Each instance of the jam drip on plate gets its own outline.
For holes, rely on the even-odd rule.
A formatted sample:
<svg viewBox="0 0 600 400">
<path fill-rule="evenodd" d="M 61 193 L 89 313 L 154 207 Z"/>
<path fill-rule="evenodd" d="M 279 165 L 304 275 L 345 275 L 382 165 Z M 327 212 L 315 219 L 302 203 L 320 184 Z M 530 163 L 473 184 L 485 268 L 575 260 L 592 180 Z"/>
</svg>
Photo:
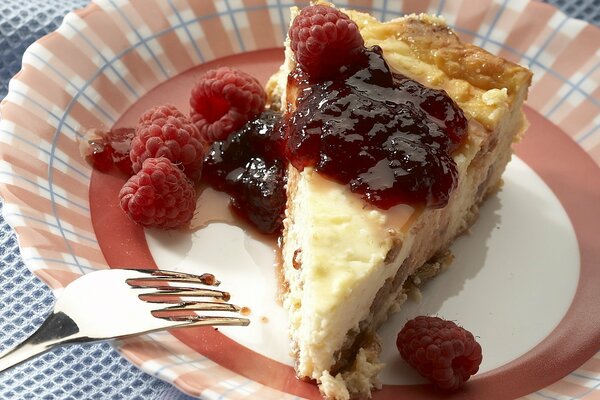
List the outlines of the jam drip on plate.
<svg viewBox="0 0 600 400">
<path fill-rule="evenodd" d="M 289 75 L 288 90 L 295 91 L 297 98 L 295 108 L 285 121 L 285 157 L 299 170 L 309 167 L 342 184 L 348 184 L 351 190 L 382 210 L 401 203 L 420 204 L 430 207 L 442 207 L 446 205 L 450 194 L 457 184 L 458 172 L 451 155 L 461 144 L 466 135 L 467 121 L 462 111 L 444 91 L 428 88 L 409 78 L 392 72 L 383 57 L 381 48 L 376 46 L 365 50 L 359 60 L 334 79 L 315 82 L 310 80 L 301 69 L 297 68 Z"/>
<path fill-rule="evenodd" d="M 236 212 L 251 222 L 263 233 L 271 234 L 280 232 L 286 200 L 285 185 L 286 166 L 281 157 L 281 144 L 280 114 L 270 111 L 265 111 L 258 118 L 247 123 L 243 128 L 229 136 L 226 140 L 213 142 L 205 158 L 203 169 L 203 180 L 218 190 L 224 191 L 232 196 L 231 205 Z"/>
<path fill-rule="evenodd" d="M 135 128 L 117 128 L 106 132 L 97 130 L 88 133 L 90 137 L 87 142 L 87 146 L 83 150 L 85 158 L 91 163 L 93 167 L 100 171 L 107 172 L 114 166 L 129 176 L 133 174 L 132 164 L 129 155 L 132 140 L 135 135 Z"/>
</svg>

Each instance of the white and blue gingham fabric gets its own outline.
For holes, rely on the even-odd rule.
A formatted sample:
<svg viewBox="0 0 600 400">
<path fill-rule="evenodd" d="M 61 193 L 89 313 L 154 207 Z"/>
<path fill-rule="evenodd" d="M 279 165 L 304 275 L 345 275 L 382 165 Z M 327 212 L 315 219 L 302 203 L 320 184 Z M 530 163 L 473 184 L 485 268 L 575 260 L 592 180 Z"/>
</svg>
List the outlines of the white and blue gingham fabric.
<svg viewBox="0 0 600 400">
<path fill-rule="evenodd" d="M 142 372 L 125 360 L 107 343 L 59 348 L 7 372 L 0 374 L 0 399 L 163 399 L 172 400 L 190 398 L 171 386 Z M 25 339 L 39 326 L 51 309 L 54 301 L 51 291 L 26 268 L 19 253 L 15 234 L 0 214 L 0 351 L 13 346 Z M 28 45 L 45 34 L 56 29 L 67 11 L 87 5 L 88 0 L 0 0 L 0 99 L 6 95 L 9 80 L 20 68 L 22 55 Z M 548 0 L 570 16 L 600 25 L 600 0 Z"/>
</svg>

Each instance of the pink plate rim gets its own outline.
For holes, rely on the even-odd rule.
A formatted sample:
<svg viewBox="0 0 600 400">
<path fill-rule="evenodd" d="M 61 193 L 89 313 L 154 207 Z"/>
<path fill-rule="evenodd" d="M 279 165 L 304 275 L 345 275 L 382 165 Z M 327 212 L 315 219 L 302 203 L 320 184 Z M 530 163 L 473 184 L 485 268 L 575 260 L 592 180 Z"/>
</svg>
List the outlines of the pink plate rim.
<svg viewBox="0 0 600 400">
<path fill-rule="evenodd" d="M 91 223 L 88 193 L 91 171 L 79 154 L 79 143 L 85 130 L 91 127 L 109 127 L 135 102 L 154 87 L 196 65 L 233 54 L 280 46 L 283 40 L 288 12 L 286 2 L 271 0 L 224 0 L 217 2 L 96 0 L 84 9 L 69 13 L 57 31 L 40 39 L 30 46 L 23 57 L 23 68 L 10 82 L 8 94 L 0 105 L 0 193 L 4 200 L 3 216 L 17 233 L 22 256 L 27 267 L 56 292 L 81 274 L 108 267 Z M 448 1 L 440 0 L 389 2 L 382 9 L 369 0 L 337 1 L 355 8 L 374 9 L 376 17 L 391 18 L 402 13 L 426 11 L 443 14 L 465 40 L 470 40 L 494 53 L 529 66 L 536 75 L 528 105 L 560 128 L 586 151 L 596 164 L 600 164 L 600 54 L 600 29 L 593 25 L 569 18 L 553 7 L 536 1 Z M 181 372 L 168 361 L 169 353 L 185 359 L 195 354 L 166 333 L 118 343 L 123 353 L 142 369 L 172 383 Z M 596 354 L 579 369 L 562 380 L 526 398 L 588 398 L 600 393 L 600 354 Z M 240 394 L 226 385 L 214 385 L 206 396 L 232 398 Z M 199 396 L 198 389 L 177 383 L 178 388 Z M 160 355 L 148 364 L 141 353 Z M 131 352 L 131 346 L 142 346 L 142 353 Z"/>
</svg>

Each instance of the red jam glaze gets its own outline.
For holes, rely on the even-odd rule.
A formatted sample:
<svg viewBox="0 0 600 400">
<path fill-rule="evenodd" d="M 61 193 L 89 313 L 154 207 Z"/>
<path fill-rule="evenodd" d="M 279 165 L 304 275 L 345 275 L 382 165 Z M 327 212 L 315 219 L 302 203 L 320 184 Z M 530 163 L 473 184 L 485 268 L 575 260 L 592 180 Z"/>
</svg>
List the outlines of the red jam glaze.
<svg viewBox="0 0 600 400">
<path fill-rule="evenodd" d="M 93 167 L 100 171 L 106 172 L 114 166 L 129 176 L 133 175 L 133 171 L 131 161 L 129 157 L 129 153 L 131 146 L 131 142 L 135 134 L 135 128 L 118 128 L 100 134 L 99 137 L 87 141 L 89 148 L 86 157 Z"/>
<path fill-rule="evenodd" d="M 383 58 L 381 48 L 376 46 L 365 50 L 360 60 L 334 79 L 310 83 L 302 69 L 295 69 L 289 76 L 288 88 L 298 91 L 295 109 L 285 120 L 285 156 L 299 171 L 309 166 L 331 179 L 348 186 L 367 201 L 382 209 L 387 209 L 401 203 L 422 204 L 428 207 L 442 207 L 446 205 L 450 194 L 457 184 L 458 173 L 451 155 L 461 144 L 466 136 L 467 121 L 462 111 L 444 91 L 428 88 L 409 78 L 393 73 Z"/>
<path fill-rule="evenodd" d="M 280 233 L 286 200 L 285 187 L 286 166 L 281 156 L 281 144 L 280 114 L 270 111 L 265 111 L 256 119 L 249 122 L 238 131 L 232 134 L 225 140 L 214 142 L 208 151 L 204 161 L 202 179 L 216 189 L 230 194 L 232 208 L 241 216 L 247 219 L 264 234 Z"/>
</svg>

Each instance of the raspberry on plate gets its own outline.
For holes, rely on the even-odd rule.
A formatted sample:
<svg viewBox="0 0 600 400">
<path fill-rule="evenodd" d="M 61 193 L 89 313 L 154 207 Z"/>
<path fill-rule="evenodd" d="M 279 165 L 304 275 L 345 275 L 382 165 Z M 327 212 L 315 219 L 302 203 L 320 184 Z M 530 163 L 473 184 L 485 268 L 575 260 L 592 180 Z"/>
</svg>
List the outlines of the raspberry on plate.
<svg viewBox="0 0 600 400">
<path fill-rule="evenodd" d="M 361 53 L 364 48 L 364 41 L 356 24 L 344 13 L 332 7 L 323 5 L 312 5 L 304 8 L 292 22 L 289 32 L 291 48 L 300 67 L 313 79 L 327 78 L 339 72 L 341 67 L 351 64 L 355 56 Z"/>
<path fill-rule="evenodd" d="M 264 110 L 266 101 L 266 94 L 263 88 L 255 78 L 241 71 L 225 67 L 210 70 L 203 74 L 192 89 L 190 98 L 191 114 L 192 120 L 198 129 L 206 144 L 211 144 L 217 140 L 225 140 L 230 134 L 239 129 L 246 123 L 258 115 Z"/>
<path fill-rule="evenodd" d="M 442 389 L 449 390 L 455 390 L 461 387 L 471 376 L 477 372 L 482 360 L 482 353 L 481 346 L 475 340 L 473 334 L 451 321 L 447 321 L 437 317 L 420 316 L 407 322 L 398 335 L 396 343 L 401 356 L 405 360 L 423 376 Z"/>
<path fill-rule="evenodd" d="M 125 184 L 119 194 L 120 206 L 132 221 L 146 227 L 155 227 L 165 229 L 173 229 L 187 224 L 192 218 L 196 206 L 195 189 L 181 170 L 174 166 L 169 159 L 162 157 L 160 158 L 149 158 L 144 161 L 139 172 L 131 177 Z"/>
<path fill-rule="evenodd" d="M 204 154 L 204 149 L 200 135 L 194 124 L 182 113 L 172 105 L 163 105 L 147 110 L 140 118 L 136 130 L 136 134 L 131 144 L 130 157 L 133 169 L 136 174 L 142 168 L 142 164 L 147 158 L 165 157 L 181 168 L 191 181 L 195 182 L 200 178 Z"/>
</svg>

